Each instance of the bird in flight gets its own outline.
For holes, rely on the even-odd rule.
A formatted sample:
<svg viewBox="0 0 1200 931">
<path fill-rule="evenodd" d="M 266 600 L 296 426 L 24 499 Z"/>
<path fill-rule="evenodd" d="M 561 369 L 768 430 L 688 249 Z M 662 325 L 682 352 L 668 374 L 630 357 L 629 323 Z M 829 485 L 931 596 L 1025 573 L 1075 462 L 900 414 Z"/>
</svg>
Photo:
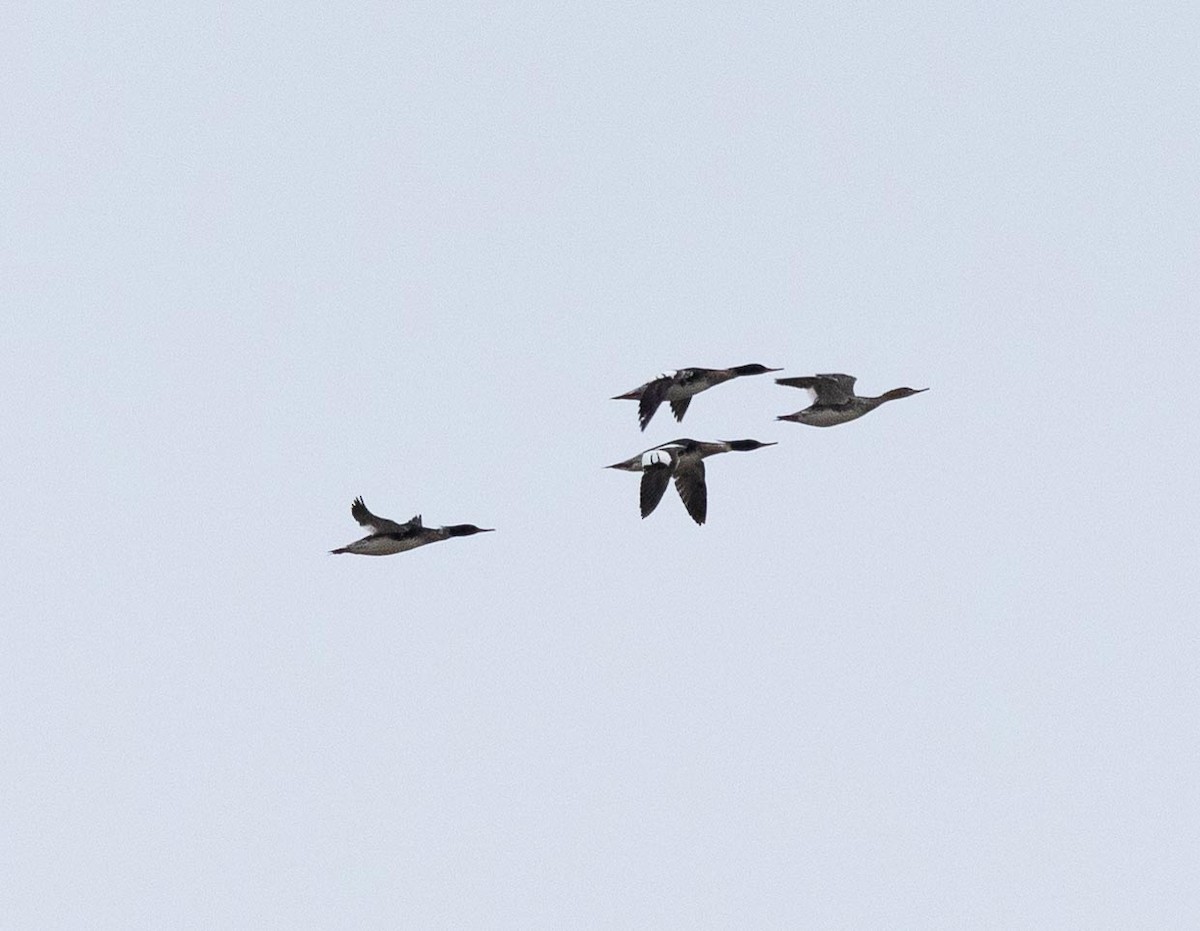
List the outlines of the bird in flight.
<svg viewBox="0 0 1200 931">
<path fill-rule="evenodd" d="M 863 397 L 854 394 L 855 377 L 843 374 L 822 374 L 818 375 L 775 379 L 777 384 L 809 390 L 812 400 L 810 406 L 794 413 L 780 416 L 775 419 L 822 427 L 827 427 L 845 423 L 863 416 L 884 403 L 928 390 L 899 387 L 876 397 Z"/>
<path fill-rule="evenodd" d="M 677 423 L 682 420 L 693 396 L 700 392 L 737 377 L 762 374 L 782 370 L 777 368 L 769 368 L 759 364 L 749 364 L 722 369 L 714 369 L 691 367 L 669 372 L 630 391 L 612 398 L 620 400 L 637 400 L 639 404 L 638 414 L 640 427 L 643 431 L 663 401 L 669 402 Z"/>
<path fill-rule="evenodd" d="M 450 525 L 435 528 L 423 526 L 421 515 L 416 515 L 408 521 L 401 524 L 386 518 L 377 517 L 369 511 L 361 497 L 356 497 L 351 508 L 351 514 L 360 525 L 371 528 L 374 532 L 345 546 L 332 550 L 332 554 L 388 555 L 407 551 L 428 544 L 454 537 L 471 535 L 483 532 L 492 532 L 493 528 L 481 528 L 471 524 Z"/>
<path fill-rule="evenodd" d="M 643 519 L 655 510 L 672 478 L 678 493 L 688 513 L 699 526 L 705 524 L 707 509 L 707 491 L 704 458 L 729 451 L 748 451 L 775 444 L 750 439 L 706 442 L 686 438 L 675 440 L 645 451 L 628 459 L 606 467 L 626 471 L 642 473 L 640 489 L 640 506 Z"/>
</svg>

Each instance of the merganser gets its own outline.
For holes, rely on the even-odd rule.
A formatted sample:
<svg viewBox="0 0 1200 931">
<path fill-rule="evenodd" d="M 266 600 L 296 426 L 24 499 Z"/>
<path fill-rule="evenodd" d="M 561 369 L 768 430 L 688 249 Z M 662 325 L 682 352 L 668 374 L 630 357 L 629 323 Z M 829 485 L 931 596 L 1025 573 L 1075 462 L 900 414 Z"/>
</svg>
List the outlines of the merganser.
<svg viewBox="0 0 1200 931">
<path fill-rule="evenodd" d="M 688 513 L 699 526 L 706 522 L 707 494 L 703 458 L 717 454 L 732 451 L 748 451 L 777 444 L 750 439 L 706 442 L 683 438 L 655 447 L 621 462 L 605 467 L 642 473 L 640 492 L 640 507 L 643 520 L 658 506 L 672 477 L 678 492 Z"/>
<path fill-rule="evenodd" d="M 416 515 L 403 524 L 373 515 L 366 507 L 361 497 L 357 497 L 352 504 L 351 514 L 360 525 L 373 528 L 373 533 L 344 547 L 331 550 L 333 554 L 349 553 L 364 555 L 388 555 L 402 552 L 453 537 L 471 535 L 482 532 L 492 532 L 493 528 L 480 528 L 470 524 L 452 525 L 435 528 L 423 527 L 421 515 Z"/>
<path fill-rule="evenodd" d="M 762 374 L 782 370 L 778 368 L 769 368 L 759 364 L 750 364 L 724 369 L 714 369 L 691 367 L 665 373 L 659 377 L 613 399 L 639 400 L 639 423 L 643 431 L 663 401 L 669 401 L 677 423 L 682 420 L 692 397 L 700 392 L 736 377 Z"/>
<path fill-rule="evenodd" d="M 811 393 L 814 402 L 808 407 L 795 413 L 780 416 L 775 419 L 795 422 L 820 427 L 827 427 L 842 424 L 861 417 L 888 401 L 906 397 L 929 390 L 904 387 L 895 388 L 877 397 L 863 397 L 854 394 L 855 377 L 843 374 L 821 374 L 813 376 L 792 377 L 776 379 L 777 384 L 806 389 Z"/>
</svg>

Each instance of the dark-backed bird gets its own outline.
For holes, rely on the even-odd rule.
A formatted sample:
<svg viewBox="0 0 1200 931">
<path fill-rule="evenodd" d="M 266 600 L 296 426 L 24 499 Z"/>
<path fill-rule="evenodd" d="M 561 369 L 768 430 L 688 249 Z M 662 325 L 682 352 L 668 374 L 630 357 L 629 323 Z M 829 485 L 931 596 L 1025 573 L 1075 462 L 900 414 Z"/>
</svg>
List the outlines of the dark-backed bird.
<svg viewBox="0 0 1200 931">
<path fill-rule="evenodd" d="M 361 526 L 373 528 L 371 534 L 343 547 L 332 550 L 332 554 L 388 555 L 402 552 L 453 537 L 472 535 L 481 532 L 491 532 L 493 528 L 481 528 L 471 524 L 450 525 L 434 528 L 423 526 L 421 515 L 416 515 L 403 524 L 384 518 L 377 517 L 368 510 L 362 498 L 354 499 L 350 513 Z"/>
<path fill-rule="evenodd" d="M 821 374 L 812 376 L 793 377 L 776 379 L 777 384 L 809 390 L 813 400 L 809 407 L 791 414 L 779 416 L 775 419 L 822 427 L 828 427 L 848 422 L 863 416 L 888 401 L 906 397 L 928 390 L 905 387 L 896 388 L 876 397 L 863 397 L 854 394 L 855 377 L 843 374 Z"/>
<path fill-rule="evenodd" d="M 639 404 L 638 414 L 640 427 L 643 431 L 663 401 L 669 402 L 677 422 L 682 420 L 693 396 L 700 392 L 737 377 L 763 374 L 782 370 L 777 368 L 769 368 L 759 364 L 749 364 L 722 369 L 714 369 L 691 367 L 665 373 L 657 378 L 614 398 L 620 400 L 637 400 Z"/>
<path fill-rule="evenodd" d="M 661 500 L 672 477 L 678 493 L 688 513 L 699 526 L 705 524 L 707 508 L 707 494 L 704 458 L 729 451 L 748 451 L 775 444 L 750 439 L 706 442 L 683 438 L 655 447 L 621 462 L 605 467 L 641 473 L 640 504 L 642 519 L 652 513 Z"/>
</svg>

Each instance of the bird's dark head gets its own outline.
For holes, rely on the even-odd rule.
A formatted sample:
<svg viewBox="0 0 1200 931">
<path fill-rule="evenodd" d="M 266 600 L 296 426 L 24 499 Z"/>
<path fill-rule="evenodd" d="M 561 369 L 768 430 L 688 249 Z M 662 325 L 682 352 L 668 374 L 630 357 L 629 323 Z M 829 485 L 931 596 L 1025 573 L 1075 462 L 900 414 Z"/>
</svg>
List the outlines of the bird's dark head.
<svg viewBox="0 0 1200 931">
<path fill-rule="evenodd" d="M 752 439 L 743 439 L 741 440 L 727 441 L 732 451 L 749 451 L 772 445 L 777 445 L 777 442 L 763 442 Z"/>
<path fill-rule="evenodd" d="M 454 537 L 472 535 L 483 532 L 493 532 L 495 528 L 482 528 L 469 524 L 462 524 L 460 525 L 449 525 L 444 528 L 448 536 Z"/>
<path fill-rule="evenodd" d="M 897 399 L 906 397 L 929 390 L 930 389 L 914 389 L 910 387 L 899 387 L 886 392 L 882 397 L 887 400 Z"/>
<path fill-rule="evenodd" d="M 758 375 L 783 370 L 779 368 L 771 368 L 757 363 L 752 364 L 737 366 L 732 369 L 737 375 L 742 376 Z"/>
</svg>

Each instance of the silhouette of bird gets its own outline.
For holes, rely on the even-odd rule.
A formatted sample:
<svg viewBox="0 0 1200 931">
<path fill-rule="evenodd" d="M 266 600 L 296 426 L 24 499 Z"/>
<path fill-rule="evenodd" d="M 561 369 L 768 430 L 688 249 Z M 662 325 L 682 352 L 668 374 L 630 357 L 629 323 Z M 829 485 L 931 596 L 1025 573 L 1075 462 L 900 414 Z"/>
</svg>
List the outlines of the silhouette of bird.
<svg viewBox="0 0 1200 931">
<path fill-rule="evenodd" d="M 612 398 L 622 400 L 637 400 L 639 404 L 639 424 L 643 431 L 663 401 L 669 401 L 677 423 L 681 422 L 693 396 L 716 385 L 737 377 L 762 374 L 782 370 L 777 368 L 769 368 L 759 364 L 749 364 L 725 369 L 714 369 L 691 367 L 669 372 L 630 391 Z"/>
<path fill-rule="evenodd" d="M 775 419 L 822 427 L 827 427 L 845 423 L 863 416 L 886 402 L 929 390 L 899 387 L 874 398 L 854 395 L 855 377 L 843 374 L 819 374 L 821 375 L 783 378 L 776 379 L 776 384 L 805 389 L 812 394 L 813 402 L 809 407 L 791 414 L 779 416 Z"/>
<path fill-rule="evenodd" d="M 640 506 L 643 519 L 655 510 L 672 478 L 688 513 L 699 526 L 705 524 L 707 508 L 707 493 L 704 458 L 729 451 L 748 451 L 775 444 L 750 439 L 706 442 L 683 438 L 655 447 L 621 462 L 605 467 L 626 471 L 642 473 L 640 489 Z"/>
<path fill-rule="evenodd" d="M 368 510 L 361 497 L 356 497 L 351 508 L 351 514 L 360 525 L 372 528 L 374 532 L 346 546 L 332 550 L 332 554 L 388 555 L 402 552 L 452 537 L 465 536 L 483 532 L 492 532 L 493 528 L 481 528 L 470 524 L 450 525 L 436 528 L 424 527 L 420 514 L 401 524 L 386 518 L 377 517 Z"/>
</svg>

